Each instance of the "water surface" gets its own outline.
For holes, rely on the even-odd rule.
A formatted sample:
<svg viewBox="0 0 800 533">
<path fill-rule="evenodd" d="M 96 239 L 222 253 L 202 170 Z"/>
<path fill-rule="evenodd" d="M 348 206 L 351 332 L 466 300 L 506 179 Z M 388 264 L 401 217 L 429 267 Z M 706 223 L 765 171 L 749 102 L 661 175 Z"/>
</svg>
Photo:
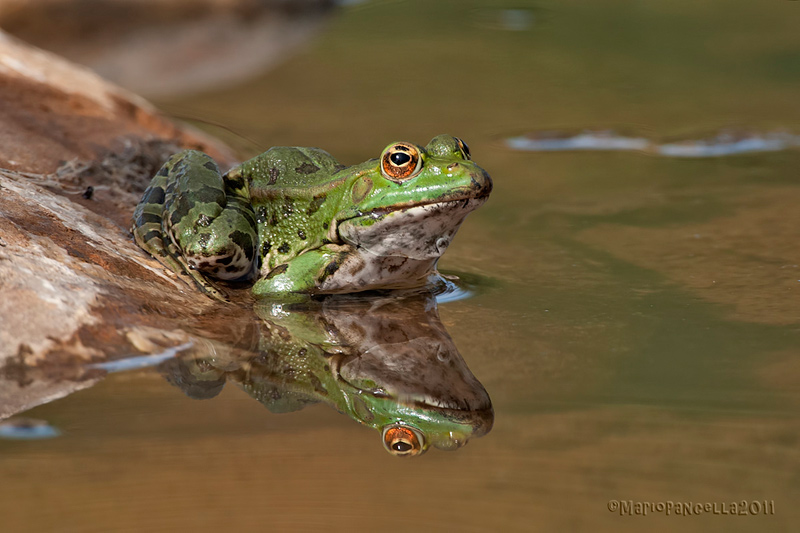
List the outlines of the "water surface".
<svg viewBox="0 0 800 533">
<path fill-rule="evenodd" d="M 249 155 L 272 145 L 320 145 L 349 165 L 375 156 L 395 139 L 423 143 L 445 131 L 468 141 L 475 160 L 492 174 L 496 186 L 489 202 L 468 218 L 439 267 L 477 282 L 473 297 L 439 305 L 439 317 L 464 361 L 491 397 L 495 426 L 453 453 L 434 449 L 415 459 L 387 455 L 376 432 L 319 403 L 289 414 L 273 414 L 238 388 L 227 385 L 213 400 L 191 400 L 153 368 L 116 373 L 85 390 L 25 413 L 58 429 L 62 436 L 43 441 L 0 441 L 0 515 L 11 530 L 203 530 L 352 530 L 403 526 L 418 530 L 793 531 L 800 520 L 800 327 L 800 153 L 795 149 L 707 158 L 670 158 L 638 152 L 527 152 L 510 150 L 504 139 L 532 131 L 620 131 L 648 139 L 705 139 L 718 130 L 800 132 L 800 4 L 791 1 L 561 2 L 425 1 L 362 2 L 345 8 L 313 45 L 275 70 L 227 90 L 158 102 L 166 112 L 229 125 L 258 146 L 218 130 Z M 607 508 L 609 500 L 729 503 L 774 500 L 775 515 L 623 516 Z"/>
</svg>

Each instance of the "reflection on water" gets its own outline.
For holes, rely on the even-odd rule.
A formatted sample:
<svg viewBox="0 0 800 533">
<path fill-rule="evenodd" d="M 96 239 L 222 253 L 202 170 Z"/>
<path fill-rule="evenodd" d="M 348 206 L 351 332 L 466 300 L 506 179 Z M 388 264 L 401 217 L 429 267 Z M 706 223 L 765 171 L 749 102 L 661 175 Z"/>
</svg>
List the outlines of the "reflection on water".
<svg viewBox="0 0 800 533">
<path fill-rule="evenodd" d="M 128 331 L 128 339 L 146 355 L 133 355 L 106 362 L 17 368 L 19 390 L 11 395 L 39 405 L 56 399 L 29 387 L 59 384 L 64 391 L 56 397 L 93 385 L 110 373 L 125 373 L 154 367 L 191 399 L 210 399 L 219 395 L 229 380 L 274 413 L 289 413 L 320 402 L 378 431 L 385 449 L 396 456 L 418 455 L 433 447 L 443 450 L 457 450 L 474 437 L 485 435 L 493 425 L 493 408 L 486 390 L 470 371 L 438 316 L 437 298 L 458 300 L 471 294 L 452 280 L 436 276 L 429 288 L 322 297 L 291 303 L 268 301 L 256 303 L 254 309 L 238 308 L 210 319 L 208 330 L 201 323 L 189 328 L 192 333 L 140 327 Z M 0 426 L 0 438 L 33 439 L 59 436 L 59 431 L 43 422 L 14 418 Z M 14 377 L 7 367 L 1 372 L 7 379 Z M 228 329 L 228 322 L 237 323 L 239 328 Z M 226 312 L 232 306 L 219 305 Z"/>
<path fill-rule="evenodd" d="M 421 454 L 431 446 L 445 450 L 454 450 L 464 445 L 470 438 L 484 435 L 491 429 L 493 418 L 491 402 L 484 388 L 470 372 L 440 321 L 433 294 L 418 293 L 405 296 L 335 296 L 297 306 L 267 302 L 255 305 L 260 320 L 253 340 L 241 339 L 242 345 L 252 344 L 255 349 L 235 349 L 220 344 L 194 351 L 190 355 L 169 359 L 160 365 L 160 371 L 189 397 L 205 400 L 219 395 L 227 381 L 233 382 L 275 414 L 291 412 L 321 401 L 356 420 L 379 431 L 387 451 L 398 456 Z"/>
<path fill-rule="evenodd" d="M 800 146 L 800 136 L 785 132 L 750 133 L 723 131 L 708 139 L 694 140 L 690 139 L 660 144 L 642 137 L 629 137 L 618 135 L 612 131 L 586 131 L 573 135 L 557 132 L 540 132 L 506 139 L 505 143 L 510 148 L 516 150 L 540 152 L 555 151 L 641 151 L 661 156 L 694 158 L 717 157 L 747 153 L 780 151 Z"/>
<path fill-rule="evenodd" d="M 60 431 L 46 422 L 41 420 L 19 417 L 0 422 L 0 439 L 31 440 L 46 439 L 56 437 L 60 435 Z"/>
</svg>

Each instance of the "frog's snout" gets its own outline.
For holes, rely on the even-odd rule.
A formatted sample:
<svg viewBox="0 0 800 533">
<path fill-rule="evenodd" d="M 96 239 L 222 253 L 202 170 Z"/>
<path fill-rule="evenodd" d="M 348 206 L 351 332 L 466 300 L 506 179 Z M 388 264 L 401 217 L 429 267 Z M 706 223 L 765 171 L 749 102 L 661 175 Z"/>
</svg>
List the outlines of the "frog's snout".
<svg viewBox="0 0 800 533">
<path fill-rule="evenodd" d="M 470 173 L 471 181 L 476 197 L 487 197 L 491 192 L 493 188 L 493 183 L 491 178 L 487 172 L 479 167 L 475 167 Z"/>
</svg>

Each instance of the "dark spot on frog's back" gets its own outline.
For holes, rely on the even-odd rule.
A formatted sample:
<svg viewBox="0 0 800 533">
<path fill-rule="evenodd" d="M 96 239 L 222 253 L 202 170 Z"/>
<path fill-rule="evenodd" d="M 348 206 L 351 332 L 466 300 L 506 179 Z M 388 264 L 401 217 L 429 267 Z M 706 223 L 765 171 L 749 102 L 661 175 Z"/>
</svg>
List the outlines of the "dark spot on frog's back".
<svg viewBox="0 0 800 533">
<path fill-rule="evenodd" d="M 295 168 L 295 171 L 301 174 L 308 175 L 317 172 L 320 168 L 309 162 L 304 162 L 303 164 Z"/>
<path fill-rule="evenodd" d="M 194 198 L 197 202 L 206 203 L 216 203 L 220 205 L 225 205 L 225 195 L 223 191 L 214 187 L 204 186 L 194 193 Z"/>
<path fill-rule="evenodd" d="M 159 215 L 145 212 L 142 212 L 136 221 L 136 226 L 141 226 L 145 224 L 155 224 L 160 226 L 162 221 L 161 217 Z"/>
<path fill-rule="evenodd" d="M 270 250 L 272 245 L 269 241 L 264 241 L 262 244 L 262 255 L 265 256 L 269 253 Z"/>
<path fill-rule="evenodd" d="M 150 230 L 142 237 L 142 241 L 146 243 L 147 243 L 154 239 L 162 240 L 162 233 L 158 230 Z"/>
<path fill-rule="evenodd" d="M 290 250 L 290 246 L 285 242 L 278 247 L 278 252 L 285 254 L 289 252 Z"/>
<path fill-rule="evenodd" d="M 198 218 L 196 224 L 199 227 L 206 227 L 210 225 L 212 221 L 212 219 L 205 214 L 201 214 Z"/>
<path fill-rule="evenodd" d="M 181 195 L 176 201 L 174 205 L 174 209 L 170 217 L 170 221 L 173 226 L 175 226 L 181 222 L 188 214 L 195 204 L 186 197 Z"/>
<path fill-rule="evenodd" d="M 142 203 L 149 204 L 163 204 L 165 200 L 165 191 L 162 187 L 158 186 L 154 186 L 152 187 L 148 187 L 145 192 L 142 199 Z"/>
<path fill-rule="evenodd" d="M 208 161 L 202 165 L 204 167 L 209 170 L 215 172 L 219 172 L 219 170 L 216 164 L 212 161 Z"/>
<path fill-rule="evenodd" d="M 268 172 L 269 173 L 269 177 L 268 184 L 271 185 L 275 184 L 277 181 L 280 173 L 278 169 L 275 167 L 271 167 Z"/>
<path fill-rule="evenodd" d="M 247 259 L 252 260 L 254 256 L 254 245 L 250 236 L 247 234 L 236 229 L 231 235 L 231 240 L 243 250 Z"/>
<path fill-rule="evenodd" d="M 169 172 L 169 169 L 165 166 L 164 166 L 158 171 L 157 176 L 167 176 Z"/>
<path fill-rule="evenodd" d="M 303 229 L 298 229 L 297 234 L 300 239 L 304 240 L 306 239 L 306 235 Z"/>
</svg>

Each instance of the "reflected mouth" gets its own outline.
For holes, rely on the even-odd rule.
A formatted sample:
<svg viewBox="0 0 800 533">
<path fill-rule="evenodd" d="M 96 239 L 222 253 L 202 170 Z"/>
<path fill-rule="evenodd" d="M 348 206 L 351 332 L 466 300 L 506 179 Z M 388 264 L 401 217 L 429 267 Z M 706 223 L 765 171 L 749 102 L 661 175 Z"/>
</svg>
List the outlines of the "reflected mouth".
<svg viewBox="0 0 800 533">
<path fill-rule="evenodd" d="M 384 388 L 364 388 L 347 380 L 339 374 L 337 378 L 362 394 L 367 394 L 377 398 L 386 399 L 411 407 L 426 409 L 434 409 L 451 414 L 459 418 L 468 413 L 492 410 L 492 405 L 488 396 L 471 398 L 450 398 L 436 397 L 423 393 L 395 393 Z"/>
</svg>

